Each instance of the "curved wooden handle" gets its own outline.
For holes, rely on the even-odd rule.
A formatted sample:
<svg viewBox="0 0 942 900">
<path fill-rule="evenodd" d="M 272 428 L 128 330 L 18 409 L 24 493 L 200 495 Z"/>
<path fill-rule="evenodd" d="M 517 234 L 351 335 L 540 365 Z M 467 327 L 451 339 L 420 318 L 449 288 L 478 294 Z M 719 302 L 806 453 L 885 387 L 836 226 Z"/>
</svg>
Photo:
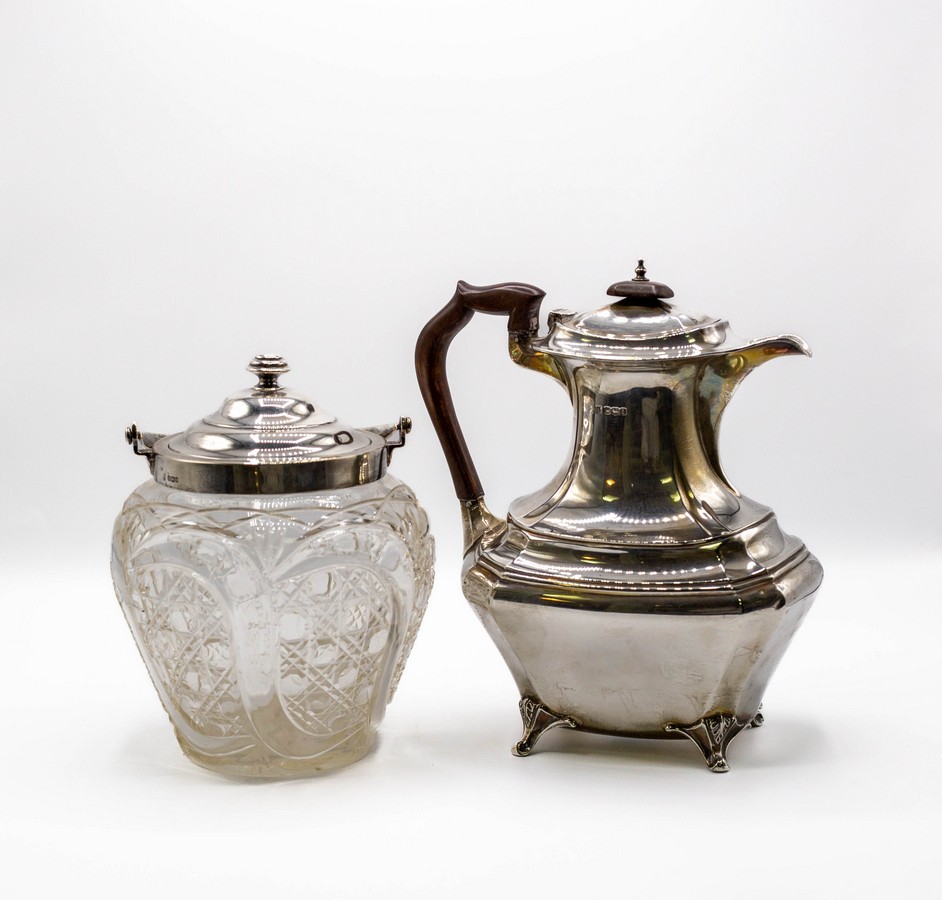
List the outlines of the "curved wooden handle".
<svg viewBox="0 0 942 900">
<path fill-rule="evenodd" d="M 528 284 L 508 283 L 477 287 L 460 280 L 454 295 L 442 310 L 424 327 L 417 341 L 415 359 L 418 382 L 431 419 L 447 459 L 457 496 L 462 502 L 483 497 L 484 492 L 458 422 L 446 375 L 446 354 L 451 341 L 470 320 L 475 312 L 509 316 L 508 331 L 522 338 L 536 333 L 539 325 L 539 308 L 545 293 L 540 289 Z"/>
</svg>

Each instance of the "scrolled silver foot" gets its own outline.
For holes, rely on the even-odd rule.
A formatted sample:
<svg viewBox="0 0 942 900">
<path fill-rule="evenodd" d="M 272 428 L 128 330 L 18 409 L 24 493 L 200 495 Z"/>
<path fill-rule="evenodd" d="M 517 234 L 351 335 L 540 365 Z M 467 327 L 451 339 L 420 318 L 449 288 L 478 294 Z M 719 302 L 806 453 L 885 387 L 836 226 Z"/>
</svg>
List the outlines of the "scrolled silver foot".
<svg viewBox="0 0 942 900">
<path fill-rule="evenodd" d="M 680 733 L 694 742 L 699 748 L 710 771 L 721 773 L 728 772 L 729 768 L 726 758 L 726 751 L 729 744 L 736 735 L 752 723 L 739 721 L 735 716 L 725 713 L 718 713 L 701 719 L 690 725 L 669 724 L 664 727 L 666 731 Z"/>
<path fill-rule="evenodd" d="M 562 716 L 554 712 L 533 697 L 526 696 L 520 699 L 519 706 L 524 728 L 521 740 L 513 747 L 511 752 L 514 756 L 523 757 L 529 755 L 540 738 L 545 732 L 555 727 L 562 726 L 574 729 L 579 728 L 578 723 L 572 716 Z"/>
<path fill-rule="evenodd" d="M 757 728 L 761 727 L 764 723 L 764 716 L 761 710 L 762 708 L 760 703 L 759 710 L 754 717 L 750 721 L 747 727 L 753 728 Z"/>
</svg>

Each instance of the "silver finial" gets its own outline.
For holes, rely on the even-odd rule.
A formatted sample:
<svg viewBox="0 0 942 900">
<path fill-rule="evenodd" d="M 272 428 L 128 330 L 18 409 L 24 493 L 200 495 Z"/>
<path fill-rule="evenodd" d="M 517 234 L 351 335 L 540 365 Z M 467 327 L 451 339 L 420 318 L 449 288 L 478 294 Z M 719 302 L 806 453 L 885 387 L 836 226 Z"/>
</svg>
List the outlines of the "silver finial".
<svg viewBox="0 0 942 900">
<path fill-rule="evenodd" d="M 269 392 L 281 390 L 278 380 L 279 376 L 290 371 L 288 364 L 281 356 L 261 354 L 255 356 L 246 369 L 258 377 L 258 382 L 254 390 Z"/>
<path fill-rule="evenodd" d="M 644 266 L 644 259 L 638 259 L 638 265 L 635 270 L 635 278 L 631 280 L 637 282 L 647 282 L 646 274 L 646 270 Z"/>
</svg>

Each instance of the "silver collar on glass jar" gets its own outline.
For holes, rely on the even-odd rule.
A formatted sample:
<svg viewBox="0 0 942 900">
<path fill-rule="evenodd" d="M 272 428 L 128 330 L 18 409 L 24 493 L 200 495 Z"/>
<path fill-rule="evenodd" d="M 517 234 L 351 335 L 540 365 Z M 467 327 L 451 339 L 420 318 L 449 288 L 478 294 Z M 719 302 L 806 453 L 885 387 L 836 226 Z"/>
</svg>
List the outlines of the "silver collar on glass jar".
<svg viewBox="0 0 942 900">
<path fill-rule="evenodd" d="M 344 488 L 376 481 L 384 475 L 393 450 L 404 445 L 412 420 L 402 416 L 396 424 L 357 429 L 345 425 L 302 394 L 279 384 L 279 377 L 290 369 L 282 357 L 258 355 L 247 367 L 259 380 L 255 386 L 228 396 L 217 411 L 197 421 L 183 432 L 167 435 L 140 431 L 134 422 L 126 429 L 126 438 L 136 454 L 147 457 L 154 478 L 159 484 L 192 492 L 234 494 L 282 494 Z"/>
</svg>

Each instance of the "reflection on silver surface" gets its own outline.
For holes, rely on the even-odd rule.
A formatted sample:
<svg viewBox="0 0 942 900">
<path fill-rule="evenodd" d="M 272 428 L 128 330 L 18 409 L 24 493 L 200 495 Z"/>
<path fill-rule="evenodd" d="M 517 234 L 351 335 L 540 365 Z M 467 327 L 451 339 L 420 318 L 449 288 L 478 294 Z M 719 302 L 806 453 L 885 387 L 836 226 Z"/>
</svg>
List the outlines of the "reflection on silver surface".
<svg viewBox="0 0 942 900">
<path fill-rule="evenodd" d="M 141 433 L 133 423 L 127 430 L 127 438 L 137 454 L 147 456 L 155 481 L 166 486 L 201 493 L 256 494 L 282 494 L 349 487 L 376 481 L 384 475 L 393 449 L 403 446 L 412 421 L 402 416 L 398 424 L 359 429 L 346 425 L 305 396 L 279 384 L 278 377 L 290 371 L 286 362 L 278 356 L 256 356 L 247 369 L 259 378 L 255 387 L 229 395 L 217 411 L 191 424 L 185 431 L 170 435 Z"/>
<path fill-rule="evenodd" d="M 590 731 L 659 738 L 683 735 L 698 743 L 713 771 L 726 771 L 725 747 L 741 729 L 758 721 L 762 692 L 811 603 L 822 579 L 822 568 L 801 541 L 782 532 L 771 509 L 738 493 L 721 469 L 716 441 L 722 413 L 739 383 L 761 363 L 786 355 L 811 353 L 802 339 L 788 335 L 747 342 L 735 336 L 722 319 L 679 311 L 668 299 L 674 292 L 646 279 L 642 264 L 637 278 L 611 286 L 610 293 L 623 299 L 583 315 L 562 310 L 551 314 L 549 334 L 510 332 L 510 356 L 516 363 L 554 377 L 566 388 L 573 405 L 572 453 L 554 480 L 543 488 L 513 502 L 505 520 L 490 513 L 482 497 L 463 503 L 466 547 L 462 589 L 505 658 L 526 704 L 521 756 L 528 753 L 544 729 L 560 723 Z"/>
</svg>

